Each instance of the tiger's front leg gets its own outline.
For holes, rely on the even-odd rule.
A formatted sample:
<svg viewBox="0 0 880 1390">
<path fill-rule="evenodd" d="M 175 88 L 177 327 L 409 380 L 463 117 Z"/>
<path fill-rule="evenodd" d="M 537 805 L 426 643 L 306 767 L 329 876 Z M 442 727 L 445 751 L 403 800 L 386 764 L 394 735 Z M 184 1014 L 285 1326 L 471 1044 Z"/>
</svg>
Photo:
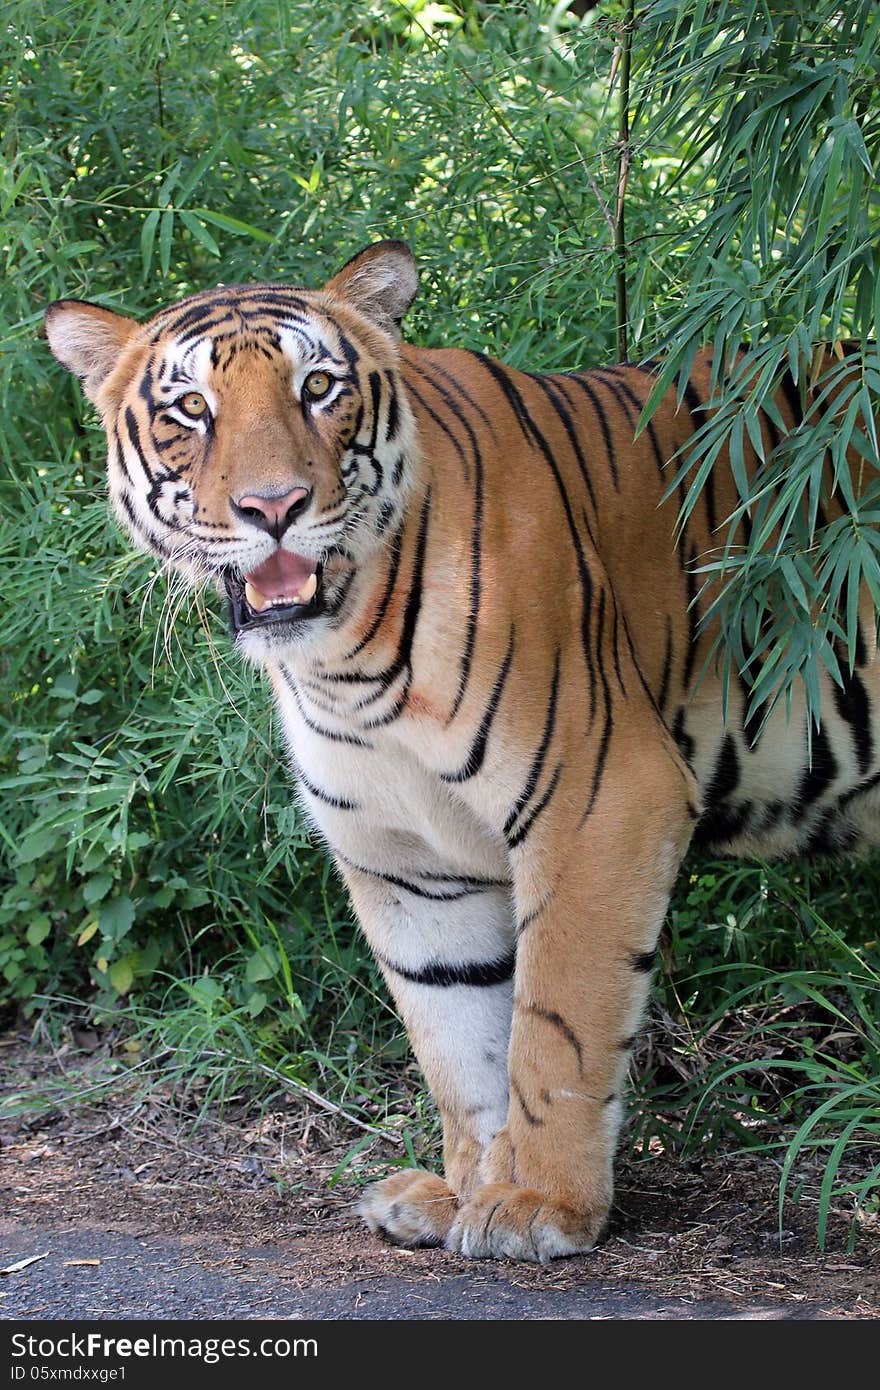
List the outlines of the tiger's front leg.
<svg viewBox="0 0 880 1390">
<path fill-rule="evenodd" d="M 505 1257 L 540 1261 L 590 1250 L 606 1224 L 613 1194 L 612 1165 L 622 1110 L 621 1094 L 629 1052 L 648 994 L 657 941 L 673 880 L 692 828 L 691 787 L 668 747 L 622 736 L 610 754 L 595 797 L 588 779 L 558 795 L 513 852 L 519 927 L 509 1058 L 509 1106 L 506 1121 L 480 1161 L 480 1187 L 460 1206 L 444 1243 L 467 1256 Z"/>
<path fill-rule="evenodd" d="M 442 1118 L 445 1179 L 418 1168 L 402 1171 L 367 1188 L 359 1209 L 371 1229 L 407 1246 L 440 1245 L 447 1241 L 461 1203 L 478 1187 L 480 1163 L 493 1138 L 505 1123 L 508 1105 L 507 1056 L 511 1022 L 514 961 L 514 926 L 509 886 L 503 883 L 467 876 L 368 873 L 343 863 L 341 867 L 362 927 L 392 993 Z"/>
</svg>

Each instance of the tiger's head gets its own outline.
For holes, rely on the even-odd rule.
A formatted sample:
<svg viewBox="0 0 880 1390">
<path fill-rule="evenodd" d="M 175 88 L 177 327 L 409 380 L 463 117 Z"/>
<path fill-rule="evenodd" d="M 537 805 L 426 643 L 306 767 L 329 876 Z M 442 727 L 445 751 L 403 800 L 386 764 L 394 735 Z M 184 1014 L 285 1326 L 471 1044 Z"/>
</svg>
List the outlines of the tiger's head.
<svg viewBox="0 0 880 1390">
<path fill-rule="evenodd" d="M 99 407 L 107 437 L 109 490 L 116 516 L 135 543 L 195 582 L 211 581 L 227 596 L 234 636 L 245 653 L 257 661 L 318 639 L 339 617 L 353 580 L 405 507 L 416 447 L 415 425 L 399 375 L 399 325 L 417 290 L 417 273 L 410 249 L 401 241 L 381 241 L 361 251 L 318 292 L 273 283 L 226 286 L 196 294 L 162 310 L 144 325 L 91 303 L 61 299 L 46 310 L 46 330 L 51 350 L 62 364 L 81 378 L 86 395 Z"/>
</svg>

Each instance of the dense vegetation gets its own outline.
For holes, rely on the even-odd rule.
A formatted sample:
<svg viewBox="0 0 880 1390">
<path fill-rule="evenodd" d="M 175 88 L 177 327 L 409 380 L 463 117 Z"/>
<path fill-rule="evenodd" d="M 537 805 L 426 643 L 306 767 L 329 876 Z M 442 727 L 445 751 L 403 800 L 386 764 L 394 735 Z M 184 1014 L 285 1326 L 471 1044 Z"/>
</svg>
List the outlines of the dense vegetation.
<svg viewBox="0 0 880 1390">
<path fill-rule="evenodd" d="M 0 902 L 0 998 L 42 1026 L 59 1028 L 74 1009 L 159 1048 L 182 1077 L 197 1068 L 217 1096 L 240 1084 L 305 1082 L 374 1121 L 392 1106 L 407 1045 L 357 937 L 337 881 L 297 820 L 265 689 L 232 659 L 216 601 L 174 592 L 122 543 L 105 514 L 102 436 L 92 412 L 37 338 L 43 307 L 59 295 L 87 298 L 137 314 L 214 281 L 271 278 L 317 283 L 364 243 L 383 235 L 409 238 L 422 266 L 422 291 L 407 326 L 416 341 L 470 345 L 534 369 L 595 364 L 617 355 L 620 270 L 625 272 L 630 353 L 662 347 L 684 361 L 699 338 L 748 347 L 766 390 L 786 361 L 803 370 L 819 337 L 870 337 L 879 290 L 876 161 L 880 11 L 870 5 L 639 4 L 600 4 L 583 19 L 551 4 L 340 3 L 327 7 L 267 0 L 63 4 L 9 0 L 0 41 L 4 77 L 0 392 L 5 583 L 2 729 L 4 894 Z M 643 1049 L 632 1112 L 637 1140 L 777 1144 L 790 1162 L 825 1155 L 822 1203 L 870 1213 L 878 1188 L 880 1085 L 876 866 L 790 868 L 694 864 L 679 889 L 655 1008 L 662 1022 Z M 727 557 L 729 650 L 742 655 L 756 630 L 771 632 L 763 670 L 812 682 L 835 634 L 848 643 L 847 591 L 863 577 L 880 592 L 875 495 L 852 507 L 846 534 L 822 535 L 813 506 L 815 462 L 828 441 L 803 436 L 783 456 L 767 459 L 757 488 L 783 471 L 788 502 L 781 548 Z M 878 381 L 876 355 L 866 347 L 847 435 L 868 460 L 877 449 L 868 420 Z M 628 142 L 620 146 L 621 49 L 631 45 Z M 759 398 L 743 391 L 725 427 L 741 437 Z M 626 259 L 612 233 L 625 169 Z M 699 486 L 718 436 L 711 435 L 688 475 Z M 765 542 L 779 519 L 761 515 Z M 743 504 L 763 505 L 744 483 Z"/>
</svg>

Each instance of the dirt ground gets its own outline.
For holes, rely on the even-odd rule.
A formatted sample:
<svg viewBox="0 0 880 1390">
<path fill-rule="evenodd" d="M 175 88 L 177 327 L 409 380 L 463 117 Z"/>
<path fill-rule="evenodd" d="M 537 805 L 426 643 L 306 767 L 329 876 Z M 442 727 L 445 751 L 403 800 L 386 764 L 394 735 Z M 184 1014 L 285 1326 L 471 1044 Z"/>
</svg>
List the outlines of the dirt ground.
<svg viewBox="0 0 880 1390">
<path fill-rule="evenodd" d="M 442 1251 L 402 1251 L 372 1237 L 352 1213 L 357 1186 L 345 1179 L 353 1172 L 382 1174 L 399 1155 L 377 1139 L 348 1166 L 344 1161 L 361 1135 L 295 1096 L 264 1113 L 242 1100 L 219 1117 L 210 1114 L 196 1131 L 161 1087 L 110 1086 L 93 1092 L 89 1102 L 28 1115 L 20 1113 L 20 1097 L 45 1095 L 66 1065 L 63 1055 L 34 1052 L 13 1035 L 0 1038 L 0 1084 L 8 1104 L 0 1123 L 0 1318 L 342 1318 L 346 1319 L 629 1318 L 871 1319 L 880 1316 L 880 1231 L 870 1221 L 861 1227 L 852 1253 L 846 1247 L 851 1212 L 835 1214 L 824 1254 L 815 1245 L 815 1190 L 785 1209 L 781 1240 L 777 1215 L 778 1167 L 763 1157 L 687 1163 L 659 1154 L 620 1157 L 615 1212 L 608 1235 L 593 1254 L 540 1267 L 498 1261 L 470 1262 Z M 77 1058 L 76 1084 L 98 1084 L 105 1061 Z M 36 1256 L 35 1261 L 7 1274 L 7 1267 Z"/>
</svg>

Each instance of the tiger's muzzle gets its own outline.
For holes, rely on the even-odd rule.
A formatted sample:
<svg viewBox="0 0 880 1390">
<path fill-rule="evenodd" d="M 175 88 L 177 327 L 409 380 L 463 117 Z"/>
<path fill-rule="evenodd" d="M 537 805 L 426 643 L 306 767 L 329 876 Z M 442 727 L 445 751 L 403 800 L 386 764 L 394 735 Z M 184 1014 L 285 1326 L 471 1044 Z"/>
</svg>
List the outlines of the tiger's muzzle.
<svg viewBox="0 0 880 1390">
<path fill-rule="evenodd" d="M 323 567 L 320 561 L 279 548 L 253 571 L 241 577 L 230 571 L 224 576 L 232 627 L 235 634 L 265 627 L 282 627 L 318 616 L 323 608 Z"/>
</svg>

